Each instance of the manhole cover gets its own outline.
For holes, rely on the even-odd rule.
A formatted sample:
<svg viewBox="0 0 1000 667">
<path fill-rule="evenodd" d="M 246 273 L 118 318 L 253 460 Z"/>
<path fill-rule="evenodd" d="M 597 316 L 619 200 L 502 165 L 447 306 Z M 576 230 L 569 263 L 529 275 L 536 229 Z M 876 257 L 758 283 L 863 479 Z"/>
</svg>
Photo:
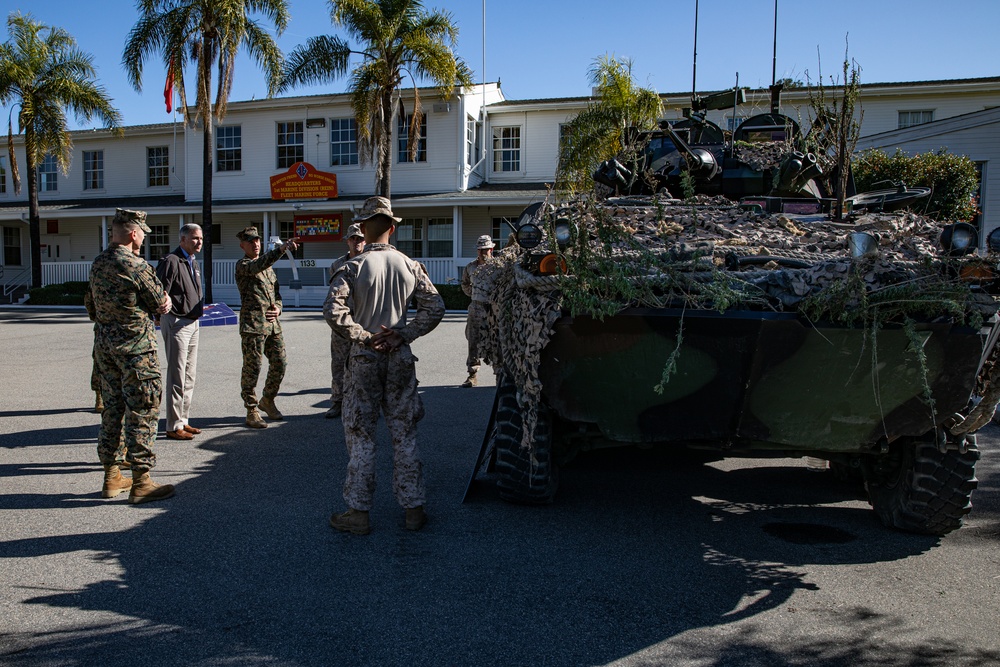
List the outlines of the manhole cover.
<svg viewBox="0 0 1000 667">
<path fill-rule="evenodd" d="M 768 534 L 790 543 L 797 544 L 841 544 L 850 542 L 856 539 L 856 536 L 846 531 L 828 525 L 805 523 L 773 523 L 764 525 L 763 530 Z"/>
</svg>

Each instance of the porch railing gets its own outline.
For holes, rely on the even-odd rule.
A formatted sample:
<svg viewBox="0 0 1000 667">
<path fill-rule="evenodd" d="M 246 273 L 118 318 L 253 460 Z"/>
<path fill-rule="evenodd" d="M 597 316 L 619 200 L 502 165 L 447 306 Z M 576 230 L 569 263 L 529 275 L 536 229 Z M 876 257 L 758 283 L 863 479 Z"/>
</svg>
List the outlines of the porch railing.
<svg viewBox="0 0 1000 667">
<path fill-rule="evenodd" d="M 299 305 L 308 306 L 321 305 L 326 295 L 325 287 L 328 279 L 327 269 L 334 259 L 321 259 L 297 261 L 297 269 L 304 286 L 299 295 L 295 295 L 295 290 L 290 290 L 291 262 L 285 258 L 274 264 L 282 284 L 282 294 L 288 303 L 295 303 L 294 297 L 298 296 Z M 230 259 L 213 260 L 213 296 L 216 301 L 224 301 L 231 305 L 238 304 L 238 294 L 235 289 L 235 267 L 238 260 Z M 74 262 L 49 262 L 42 265 L 43 285 L 57 284 L 73 281 L 87 282 L 92 261 Z M 447 284 L 460 280 L 462 267 L 472 259 L 450 257 L 446 258 L 417 258 L 425 267 L 434 284 Z M 30 269 L 26 269 L 27 277 L 30 282 Z M 10 281 L 5 279 L 5 290 Z"/>
</svg>

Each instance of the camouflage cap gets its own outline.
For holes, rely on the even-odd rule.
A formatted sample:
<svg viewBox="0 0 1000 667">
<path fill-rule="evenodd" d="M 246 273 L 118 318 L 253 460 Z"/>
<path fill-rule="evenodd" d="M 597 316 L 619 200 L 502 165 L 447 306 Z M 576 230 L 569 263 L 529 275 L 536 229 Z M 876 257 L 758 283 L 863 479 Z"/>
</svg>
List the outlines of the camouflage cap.
<svg viewBox="0 0 1000 667">
<path fill-rule="evenodd" d="M 145 211 L 117 208 L 113 220 L 113 224 L 126 224 L 131 223 L 137 225 L 145 234 L 150 234 L 151 230 L 145 221 L 147 215 Z"/>
<path fill-rule="evenodd" d="M 496 247 L 489 235 L 482 235 L 478 237 L 477 244 L 477 249 L 490 249 Z"/>
<path fill-rule="evenodd" d="M 347 239 L 354 236 L 358 236 L 364 239 L 364 234 L 361 232 L 360 224 L 356 223 L 349 226 L 346 234 L 344 238 Z"/>
<path fill-rule="evenodd" d="M 250 241 L 261 238 L 256 227 L 257 226 L 249 226 L 245 228 L 236 234 L 237 238 L 242 241 Z"/>
<path fill-rule="evenodd" d="M 395 223 L 401 222 L 401 218 L 394 216 L 391 209 L 391 204 L 389 199 L 381 196 L 374 196 L 366 199 L 361 209 L 355 214 L 354 223 L 360 223 L 370 219 L 378 215 L 384 215 L 388 217 Z"/>
</svg>

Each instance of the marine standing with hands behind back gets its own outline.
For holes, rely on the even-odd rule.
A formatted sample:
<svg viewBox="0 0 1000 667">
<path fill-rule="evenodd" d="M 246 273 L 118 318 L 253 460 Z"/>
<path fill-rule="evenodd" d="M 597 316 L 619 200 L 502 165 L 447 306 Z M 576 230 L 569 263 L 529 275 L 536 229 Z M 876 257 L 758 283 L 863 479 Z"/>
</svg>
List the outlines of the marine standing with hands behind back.
<svg viewBox="0 0 1000 667">
<path fill-rule="evenodd" d="M 149 473 L 155 464 L 154 446 L 162 391 L 153 317 L 169 311 L 171 303 L 152 267 L 139 256 L 145 235 L 151 231 L 145 222 L 146 212 L 117 209 L 112 224 L 112 237 L 109 246 L 97 256 L 92 264 L 85 304 L 89 315 L 95 322 L 96 356 L 104 405 L 98 442 L 98 454 L 105 473 L 102 497 L 111 498 L 129 490 L 129 503 L 136 504 L 168 498 L 174 494 L 174 486 L 154 484 Z M 132 480 L 121 476 L 119 463 L 124 454 L 131 465 Z"/>
<path fill-rule="evenodd" d="M 331 330 L 331 406 L 325 414 L 326 419 L 340 417 L 342 410 L 343 390 L 345 369 L 351 342 Z M 365 240 L 359 224 L 355 223 L 348 228 L 346 241 L 348 246 L 348 253 L 337 259 L 331 264 L 330 271 L 331 279 L 345 262 L 359 255 L 365 249 Z"/>
<path fill-rule="evenodd" d="M 244 257 L 237 262 L 235 269 L 235 281 L 241 297 L 239 324 L 242 343 L 243 362 L 241 380 L 241 394 L 247 411 L 246 424 L 253 428 L 266 428 L 267 424 L 260 416 L 258 407 L 274 420 L 282 420 L 283 416 L 274 404 L 286 367 L 285 350 L 279 318 L 282 306 L 278 282 L 272 267 L 287 247 L 294 252 L 299 244 L 298 236 L 261 255 L 261 239 L 255 226 L 248 226 L 237 234 Z M 268 369 L 260 402 L 256 397 L 256 388 L 262 364 L 262 355 L 268 358 Z"/>
<path fill-rule="evenodd" d="M 201 283 L 201 275 L 195 255 L 202 250 L 203 229 L 193 222 L 181 226 L 179 247 L 158 262 L 156 273 L 171 301 L 171 311 L 162 315 L 160 321 L 167 367 L 166 382 L 167 407 L 166 422 L 166 434 L 169 439 L 190 440 L 201 430 L 190 425 L 189 416 L 195 381 L 200 328 L 198 319 L 203 315 L 204 302 Z"/>
<path fill-rule="evenodd" d="M 423 415 L 423 407 L 418 393 L 414 358 L 409 343 L 434 329 L 445 313 L 444 302 L 421 265 L 387 243 L 399 219 L 393 216 L 388 198 L 370 197 L 355 218 L 365 235 L 366 249 L 361 255 L 345 263 L 334 276 L 323 312 L 333 331 L 349 340 L 351 345 L 345 376 L 343 419 L 349 461 L 343 492 L 348 511 L 331 516 L 330 525 L 337 530 L 362 535 L 370 533 L 369 515 L 375 490 L 375 437 L 379 411 L 383 414 L 393 442 L 394 458 L 393 486 L 396 499 L 405 510 L 405 528 L 418 531 L 426 522 L 424 479 L 416 441 L 416 424 Z M 407 322 L 407 307 L 413 299 L 417 311 L 412 321 Z"/>
</svg>

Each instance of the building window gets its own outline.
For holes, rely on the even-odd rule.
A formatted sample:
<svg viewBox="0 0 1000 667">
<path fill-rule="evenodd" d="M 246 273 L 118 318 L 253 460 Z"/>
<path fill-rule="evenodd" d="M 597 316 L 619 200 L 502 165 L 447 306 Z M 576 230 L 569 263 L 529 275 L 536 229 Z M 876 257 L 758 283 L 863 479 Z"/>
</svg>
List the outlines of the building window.
<svg viewBox="0 0 1000 667">
<path fill-rule="evenodd" d="M 467 119 L 466 142 L 467 146 L 467 165 L 471 168 L 478 164 L 481 157 L 481 136 L 482 124 L 478 122 L 470 116 Z"/>
<path fill-rule="evenodd" d="M 170 225 L 149 225 L 152 232 L 146 235 L 146 240 L 149 250 L 148 259 L 157 261 L 170 253 L 171 249 L 170 244 Z"/>
<path fill-rule="evenodd" d="M 278 221 L 278 230 L 280 238 L 286 240 L 295 237 L 295 225 L 294 220 Z M 297 249 L 292 253 L 294 258 L 298 260 L 303 259 L 303 254 L 304 244 L 300 243 Z M 267 243 L 270 239 L 264 239 L 264 246 L 267 247 Z"/>
<path fill-rule="evenodd" d="M 499 127 L 493 128 L 493 144 L 494 172 L 513 172 L 520 171 L 521 144 L 520 139 L 520 127 Z"/>
<path fill-rule="evenodd" d="M 221 126 L 216 128 L 216 171 L 221 172 L 242 171 L 242 149 L 241 126 Z"/>
<path fill-rule="evenodd" d="M 421 257 L 423 252 L 423 219 L 404 218 L 396 226 L 396 240 L 395 245 L 397 249 L 410 257 Z"/>
<path fill-rule="evenodd" d="M 515 225 L 518 218 L 517 216 L 506 216 L 502 217 L 492 217 L 492 237 L 496 245 L 494 252 L 498 251 L 506 246 L 509 235 L 516 231 Z"/>
<path fill-rule="evenodd" d="M 359 161 L 358 156 L 356 122 L 354 118 L 333 118 L 331 122 L 331 166 L 346 165 L 357 165 Z"/>
<path fill-rule="evenodd" d="M 427 242 L 426 257 L 452 257 L 453 237 L 453 224 L 451 218 L 432 218 L 427 221 Z"/>
<path fill-rule="evenodd" d="M 3 156 L 0 156 L 0 194 L 6 194 L 6 175 L 7 171 L 6 167 L 7 163 L 7 158 Z"/>
<path fill-rule="evenodd" d="M 169 186 L 169 150 L 167 146 L 158 146 L 156 147 L 147 147 L 147 179 L 148 187 Z"/>
<path fill-rule="evenodd" d="M 83 151 L 84 190 L 100 190 L 104 189 L 104 175 L 103 150 L 96 151 Z"/>
<path fill-rule="evenodd" d="M 20 266 L 22 262 L 21 251 L 21 238 L 20 229 L 16 227 L 3 227 L 3 259 L 4 265 L 11 266 Z"/>
<path fill-rule="evenodd" d="M 451 218 L 433 218 L 425 220 L 420 218 L 404 218 L 396 227 L 394 244 L 398 250 L 411 257 L 453 257 L 453 222 Z"/>
<path fill-rule="evenodd" d="M 298 162 L 304 161 L 304 125 L 302 121 L 277 123 L 277 168 L 286 169 Z"/>
<path fill-rule="evenodd" d="M 397 140 L 398 148 L 398 162 L 403 163 L 411 161 L 408 149 L 409 132 L 412 115 L 407 115 L 405 118 L 401 115 L 398 120 L 398 136 Z M 427 134 L 426 116 L 424 114 L 421 119 L 418 135 L 416 157 L 415 162 L 426 162 Z"/>
<path fill-rule="evenodd" d="M 898 129 L 901 129 L 934 121 L 934 110 L 916 110 L 914 111 L 898 111 Z"/>
<path fill-rule="evenodd" d="M 51 155 L 46 155 L 38 166 L 38 188 L 39 192 L 53 192 L 57 191 L 57 164 L 55 156 Z"/>
</svg>

